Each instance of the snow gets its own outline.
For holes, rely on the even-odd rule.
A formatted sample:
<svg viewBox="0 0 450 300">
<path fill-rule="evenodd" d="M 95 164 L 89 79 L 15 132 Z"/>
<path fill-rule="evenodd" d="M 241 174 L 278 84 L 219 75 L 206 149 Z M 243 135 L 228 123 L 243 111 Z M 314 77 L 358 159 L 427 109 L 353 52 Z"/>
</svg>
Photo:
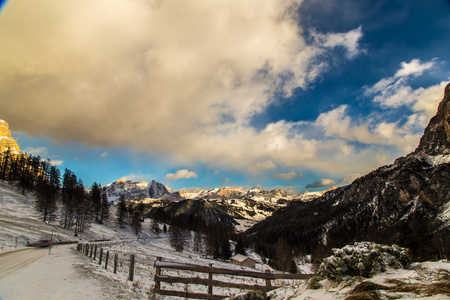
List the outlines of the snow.
<svg viewBox="0 0 450 300">
<path fill-rule="evenodd" d="M 39 215 L 33 210 L 34 196 L 28 193 L 24 195 L 14 187 L 0 182 L 0 300 L 20 299 L 177 299 L 172 297 L 156 295 L 153 293 L 155 269 L 154 264 L 157 257 L 162 257 L 165 264 L 191 264 L 208 266 L 212 263 L 214 267 L 241 270 L 256 270 L 241 266 L 209 259 L 194 252 L 189 248 L 180 253 L 173 250 L 167 235 L 162 234 L 158 236 L 149 231 L 151 222 L 146 219 L 142 227 L 144 231 L 137 237 L 127 228 L 118 229 L 112 220 L 108 220 L 104 225 L 92 224 L 88 231 L 77 237 L 79 242 L 102 239 L 109 239 L 113 241 L 102 244 L 103 249 L 119 255 L 119 269 L 116 275 L 111 269 L 105 270 L 104 266 L 75 250 L 76 245 L 69 245 L 52 247 L 50 253 L 48 248 L 34 249 L 25 248 L 26 241 L 51 236 L 67 240 L 74 239 L 72 231 L 66 231 L 53 224 L 46 224 L 41 221 Z M 321 282 L 322 288 L 310 290 L 304 281 L 277 281 L 273 284 L 284 286 L 269 293 L 277 299 L 345 299 L 351 289 L 363 279 L 354 279 L 340 284 L 325 281 Z M 416 283 L 428 284 L 432 282 L 435 275 L 440 270 L 450 271 L 450 262 L 432 262 L 416 263 L 409 269 L 390 269 L 367 280 L 386 285 L 388 279 L 396 279 Z M 135 281 L 131 282 L 127 280 L 129 254 L 134 254 L 136 258 Z M 188 276 L 204 276 L 193 272 L 165 269 L 163 275 Z M 204 286 L 199 286 L 179 284 L 179 288 L 197 292 L 204 292 Z M 305 273 L 311 273 L 312 264 L 302 263 L 297 267 Z M 218 293 L 238 294 L 246 291 L 217 288 Z M 426 299 L 450 299 L 442 294 L 421 298 Z M 247 255 L 260 263 L 261 259 L 256 253 L 250 251 Z M 257 279 L 245 278 L 241 283 L 256 284 Z M 404 293 L 402 299 L 418 298 L 418 295 Z M 259 263 L 256 269 L 262 271 L 272 268 Z M 227 280 L 225 276 L 214 275 L 214 280 Z M 177 284 L 172 284 L 169 289 L 174 289 Z"/>
<path fill-rule="evenodd" d="M 450 155 L 441 155 L 431 156 L 426 154 L 422 154 L 422 155 L 433 167 L 437 166 L 441 164 L 450 163 Z"/>
</svg>

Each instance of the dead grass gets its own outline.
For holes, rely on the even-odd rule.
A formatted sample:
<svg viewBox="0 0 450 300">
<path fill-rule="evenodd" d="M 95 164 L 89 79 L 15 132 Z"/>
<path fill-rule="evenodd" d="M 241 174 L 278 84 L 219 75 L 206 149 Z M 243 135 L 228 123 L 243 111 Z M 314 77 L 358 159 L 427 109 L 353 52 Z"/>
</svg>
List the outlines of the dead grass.
<svg viewBox="0 0 450 300">
<path fill-rule="evenodd" d="M 394 279 L 385 282 L 390 286 L 377 284 L 370 281 L 364 281 L 354 287 L 348 294 L 345 300 L 377 300 L 381 299 L 381 291 L 385 290 L 387 294 L 392 293 L 410 293 L 419 296 L 424 296 L 443 295 L 450 296 L 450 272 L 443 270 L 439 270 L 437 274 L 434 276 L 429 284 L 419 283 L 412 283 Z"/>
</svg>

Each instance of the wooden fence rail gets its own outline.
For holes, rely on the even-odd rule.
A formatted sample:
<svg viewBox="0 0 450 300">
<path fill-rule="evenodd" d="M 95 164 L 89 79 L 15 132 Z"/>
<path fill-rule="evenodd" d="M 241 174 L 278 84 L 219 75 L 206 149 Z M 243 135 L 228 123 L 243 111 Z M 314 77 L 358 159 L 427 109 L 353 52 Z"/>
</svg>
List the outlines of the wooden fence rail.
<svg viewBox="0 0 450 300">
<path fill-rule="evenodd" d="M 308 274 L 286 274 L 270 273 L 269 269 L 265 273 L 254 271 L 240 270 L 215 267 L 211 264 L 208 266 L 204 266 L 189 264 L 164 261 L 159 256 L 155 262 L 154 260 L 155 274 L 154 278 L 155 284 L 155 292 L 161 295 L 173 296 L 189 298 L 217 300 L 229 297 L 229 295 L 217 295 L 213 292 L 219 293 L 218 289 L 225 288 L 243 290 L 259 290 L 265 292 L 278 288 L 273 280 L 303 280 L 313 276 Z M 77 244 L 77 250 L 94 261 L 98 260 L 98 265 L 104 264 L 104 268 L 108 270 L 110 251 L 104 251 L 103 244 L 97 243 L 93 244 L 91 243 L 81 244 Z M 131 254 L 128 259 L 120 259 L 121 272 L 126 272 L 122 265 L 123 261 L 128 267 L 128 281 L 134 281 L 135 263 L 139 264 L 136 268 L 142 271 L 142 264 L 145 269 L 151 268 L 153 260 L 138 258 Z M 162 269 L 187 271 L 187 275 L 192 272 L 207 274 L 206 278 L 184 276 L 186 277 L 162 274 Z M 188 285 L 201 286 L 206 287 L 205 291 L 200 293 L 188 292 Z M 185 284 L 185 290 L 172 290 L 163 288 L 169 284 Z M 119 260 L 119 255 L 115 252 L 113 262 L 113 266 L 109 266 L 115 274 L 118 270 Z M 252 283 L 241 283 L 245 277 L 254 279 Z M 253 282 L 258 282 L 258 278 L 261 284 L 253 284 Z M 222 277 L 220 278 L 213 278 L 214 275 Z M 234 277 L 240 278 L 240 282 L 236 282 L 238 279 Z M 161 285 L 162 282 L 167 284 Z M 226 276 L 225 280 L 222 276 Z"/>
<path fill-rule="evenodd" d="M 213 287 L 221 287 L 245 290 L 258 290 L 267 292 L 279 287 L 272 285 L 271 281 L 277 279 L 292 279 L 297 280 L 302 279 L 306 279 L 312 276 L 308 274 L 276 274 L 272 273 L 268 270 L 264 273 L 254 271 L 234 270 L 229 269 L 212 267 L 211 263 L 209 267 L 196 265 L 162 261 L 159 256 L 154 265 L 156 269 L 155 278 L 155 292 L 162 295 L 201 299 L 210 299 L 214 300 L 226 298 L 230 296 L 213 294 Z M 176 283 L 198 285 L 203 285 L 208 287 L 208 294 L 197 293 L 185 291 L 169 290 L 161 288 L 161 282 L 171 283 Z M 220 275 L 231 275 L 244 277 L 248 277 L 265 280 L 265 285 L 250 284 L 246 284 L 217 280 L 213 280 L 213 274 Z M 182 270 L 194 272 L 205 273 L 209 274 L 208 279 L 195 277 L 183 277 L 166 275 L 162 275 L 162 269 Z"/>
<path fill-rule="evenodd" d="M 107 271 L 108 267 L 108 263 L 109 259 L 110 251 L 106 251 L 104 254 L 104 250 L 102 247 L 98 249 L 98 245 L 90 244 L 77 244 L 77 250 L 83 254 L 93 259 L 95 262 L 97 258 L 97 252 L 98 254 L 98 264 L 102 266 L 103 258 L 105 258 L 104 263 L 104 267 Z M 135 260 L 134 255 L 130 255 L 129 264 L 128 280 L 133 282 L 134 278 L 134 268 Z M 115 253 L 113 263 L 113 273 L 117 273 L 117 269 L 119 260 L 117 252 Z"/>
</svg>

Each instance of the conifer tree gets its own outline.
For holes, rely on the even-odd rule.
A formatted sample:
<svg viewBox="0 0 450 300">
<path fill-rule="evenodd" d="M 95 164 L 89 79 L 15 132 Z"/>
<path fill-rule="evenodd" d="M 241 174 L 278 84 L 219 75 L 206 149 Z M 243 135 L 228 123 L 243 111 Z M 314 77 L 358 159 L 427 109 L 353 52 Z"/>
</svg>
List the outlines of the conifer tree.
<svg viewBox="0 0 450 300">
<path fill-rule="evenodd" d="M 103 220 L 105 220 L 109 218 L 109 209 L 108 198 L 105 187 L 102 190 L 101 203 L 100 222 L 98 223 L 103 224 Z"/>
<path fill-rule="evenodd" d="M 161 231 L 160 232 L 160 228 L 158 222 L 154 219 L 152 219 L 151 226 L 151 231 L 158 235 L 159 235 Z"/>
<path fill-rule="evenodd" d="M 142 227 L 141 220 L 141 215 L 139 211 L 134 211 L 132 216 L 131 225 L 134 233 L 137 235 L 141 232 Z"/>
<path fill-rule="evenodd" d="M 117 221 L 119 225 L 120 228 L 122 228 L 125 226 L 127 213 L 127 207 L 126 207 L 124 195 L 122 194 L 120 197 L 119 202 L 116 213 L 117 215 Z"/>
</svg>

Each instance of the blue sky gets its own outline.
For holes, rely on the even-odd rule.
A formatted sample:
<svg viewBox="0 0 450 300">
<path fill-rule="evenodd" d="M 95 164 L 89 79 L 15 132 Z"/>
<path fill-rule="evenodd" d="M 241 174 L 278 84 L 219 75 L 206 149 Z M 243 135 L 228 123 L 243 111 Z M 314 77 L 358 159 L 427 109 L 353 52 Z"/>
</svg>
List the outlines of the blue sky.
<svg viewBox="0 0 450 300">
<path fill-rule="evenodd" d="M 350 183 L 353 179 L 414 150 L 427 123 L 434 114 L 450 76 L 450 1 L 267 0 L 225 1 L 189 0 L 185 1 L 127 0 L 38 1 L 10 0 L 0 10 L 0 118 L 8 122 L 14 137 L 23 151 L 50 159 L 62 169 L 69 168 L 89 186 L 95 181 L 104 185 L 121 178 L 137 181 L 159 181 L 174 189 L 232 186 L 317 190 Z"/>
</svg>

